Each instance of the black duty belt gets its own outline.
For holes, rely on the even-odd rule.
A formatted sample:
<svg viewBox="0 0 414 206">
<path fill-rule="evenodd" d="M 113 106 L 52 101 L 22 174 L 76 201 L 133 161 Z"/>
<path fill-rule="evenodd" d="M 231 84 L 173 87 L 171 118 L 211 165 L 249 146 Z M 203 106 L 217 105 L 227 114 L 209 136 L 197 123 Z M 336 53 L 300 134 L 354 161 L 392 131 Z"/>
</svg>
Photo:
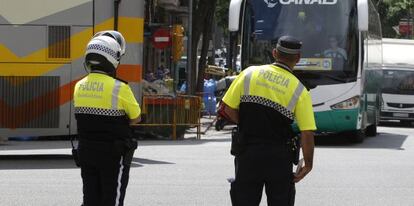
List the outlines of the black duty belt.
<svg viewBox="0 0 414 206">
<path fill-rule="evenodd" d="M 104 151 L 113 150 L 114 148 L 114 141 L 100 141 L 90 140 L 82 138 L 79 140 L 79 144 L 81 148 L 99 148 L 99 150 L 106 150 Z"/>
</svg>

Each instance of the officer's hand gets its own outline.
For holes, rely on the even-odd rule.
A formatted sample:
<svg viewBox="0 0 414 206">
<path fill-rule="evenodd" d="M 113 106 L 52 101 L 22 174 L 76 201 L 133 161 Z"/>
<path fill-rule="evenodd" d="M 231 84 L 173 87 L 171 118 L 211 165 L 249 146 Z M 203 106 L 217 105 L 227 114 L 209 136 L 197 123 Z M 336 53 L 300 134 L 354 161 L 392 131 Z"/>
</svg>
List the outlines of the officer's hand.
<svg viewBox="0 0 414 206">
<path fill-rule="evenodd" d="M 299 174 L 294 174 L 294 178 L 293 179 L 294 183 L 297 183 L 303 179 L 312 169 L 312 167 L 308 166 L 305 165 L 305 166 L 300 169 L 298 173 Z"/>
<path fill-rule="evenodd" d="M 130 119 L 130 125 L 133 125 L 138 124 L 141 120 L 141 116 L 138 117 L 134 119 Z"/>
</svg>

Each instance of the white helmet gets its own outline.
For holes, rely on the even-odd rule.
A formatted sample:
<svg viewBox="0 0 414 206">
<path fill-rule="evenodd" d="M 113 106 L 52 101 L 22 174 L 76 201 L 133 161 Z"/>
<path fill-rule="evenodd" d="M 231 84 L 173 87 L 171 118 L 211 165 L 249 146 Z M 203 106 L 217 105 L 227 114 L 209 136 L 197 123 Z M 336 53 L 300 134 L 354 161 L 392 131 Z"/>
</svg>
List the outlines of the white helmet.
<svg viewBox="0 0 414 206">
<path fill-rule="evenodd" d="M 101 36 L 108 36 L 114 38 L 119 44 L 121 48 L 121 56 L 123 56 L 125 54 L 126 44 L 125 38 L 123 36 L 120 32 L 112 30 L 105 30 L 107 31 L 102 31 L 95 34 L 94 37 Z"/>
<path fill-rule="evenodd" d="M 88 70 L 99 70 L 103 71 L 107 73 L 114 73 L 118 66 L 121 58 L 121 54 L 122 50 L 120 45 L 114 38 L 106 36 L 96 36 L 88 43 L 85 54 L 85 65 Z"/>
</svg>

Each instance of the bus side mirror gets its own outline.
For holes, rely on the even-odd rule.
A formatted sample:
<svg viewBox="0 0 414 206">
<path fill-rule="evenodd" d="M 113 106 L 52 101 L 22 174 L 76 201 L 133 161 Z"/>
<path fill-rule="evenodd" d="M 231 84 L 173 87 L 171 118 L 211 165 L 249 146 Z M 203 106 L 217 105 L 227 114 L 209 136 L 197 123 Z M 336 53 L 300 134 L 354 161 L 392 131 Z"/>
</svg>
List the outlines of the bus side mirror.
<svg viewBox="0 0 414 206">
<path fill-rule="evenodd" d="M 369 27 L 369 0 L 358 0 L 358 25 L 359 31 L 368 31 Z"/>
<path fill-rule="evenodd" d="M 239 31 L 239 30 L 241 15 L 242 0 L 231 0 L 229 8 L 229 31 L 231 32 L 235 32 Z"/>
</svg>

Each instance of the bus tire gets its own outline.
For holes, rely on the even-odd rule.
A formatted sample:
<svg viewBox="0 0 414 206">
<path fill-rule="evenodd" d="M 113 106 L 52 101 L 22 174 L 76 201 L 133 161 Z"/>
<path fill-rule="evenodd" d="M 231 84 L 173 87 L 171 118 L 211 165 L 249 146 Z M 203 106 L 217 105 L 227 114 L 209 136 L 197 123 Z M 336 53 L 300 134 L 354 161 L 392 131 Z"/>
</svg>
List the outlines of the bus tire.
<svg viewBox="0 0 414 206">
<path fill-rule="evenodd" d="M 351 132 L 351 134 L 350 139 L 352 143 L 362 143 L 364 141 L 365 137 L 366 136 L 365 131 L 361 130 L 359 130 Z"/>
<path fill-rule="evenodd" d="M 377 135 L 377 126 L 378 125 L 374 124 L 369 126 L 366 128 L 366 135 L 370 137 L 373 137 Z"/>
</svg>

